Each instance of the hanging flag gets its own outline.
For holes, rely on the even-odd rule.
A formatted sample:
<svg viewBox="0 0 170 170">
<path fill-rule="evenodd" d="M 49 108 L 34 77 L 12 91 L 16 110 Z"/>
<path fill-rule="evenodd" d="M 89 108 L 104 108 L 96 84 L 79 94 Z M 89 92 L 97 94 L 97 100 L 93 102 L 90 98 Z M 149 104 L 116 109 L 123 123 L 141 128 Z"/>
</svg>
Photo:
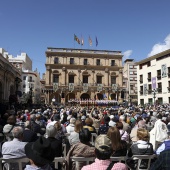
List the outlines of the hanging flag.
<svg viewBox="0 0 170 170">
<path fill-rule="evenodd" d="M 84 45 L 84 40 L 82 36 L 81 37 L 81 45 Z"/>
<path fill-rule="evenodd" d="M 96 36 L 96 48 L 98 45 L 98 40 Z"/>
<path fill-rule="evenodd" d="M 89 35 L 89 45 L 92 46 L 92 40 Z"/>
<path fill-rule="evenodd" d="M 79 42 L 77 43 L 80 44 L 80 41 L 78 37 L 74 34 L 74 41 L 75 41 Z"/>
</svg>

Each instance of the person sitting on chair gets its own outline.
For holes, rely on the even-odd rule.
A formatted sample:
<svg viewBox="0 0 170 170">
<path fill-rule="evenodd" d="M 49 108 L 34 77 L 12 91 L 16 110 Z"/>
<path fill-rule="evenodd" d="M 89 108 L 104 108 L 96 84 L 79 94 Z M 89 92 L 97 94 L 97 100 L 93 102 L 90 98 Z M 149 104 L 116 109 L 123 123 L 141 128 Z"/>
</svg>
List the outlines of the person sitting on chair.
<svg viewBox="0 0 170 170">
<path fill-rule="evenodd" d="M 51 145 L 50 141 L 45 138 L 46 137 L 40 136 L 35 142 L 27 143 L 25 146 L 25 151 L 26 155 L 30 160 L 30 165 L 26 165 L 26 166 L 25 170 L 35 170 L 39 169 L 44 170 L 52 170 L 51 166 L 50 168 L 50 163 L 52 163 L 54 159 L 55 155 L 51 146 Z"/>
<path fill-rule="evenodd" d="M 112 146 L 112 142 L 111 141 L 108 137 L 107 135 L 100 135 L 96 138 L 95 143 L 95 155 L 96 157 L 95 162 L 90 165 L 87 165 L 82 168 L 82 170 L 104 170 L 102 169 L 109 170 L 127 170 L 127 168 L 125 164 L 121 163 L 112 163 L 110 160 L 110 158 L 113 152 Z"/>
</svg>

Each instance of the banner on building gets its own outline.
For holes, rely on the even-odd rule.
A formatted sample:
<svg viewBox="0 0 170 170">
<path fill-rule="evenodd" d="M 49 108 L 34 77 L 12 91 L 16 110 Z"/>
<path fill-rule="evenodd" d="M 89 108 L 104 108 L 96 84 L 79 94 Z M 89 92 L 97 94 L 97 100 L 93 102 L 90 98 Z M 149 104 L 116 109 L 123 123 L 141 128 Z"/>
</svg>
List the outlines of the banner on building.
<svg viewBox="0 0 170 170">
<path fill-rule="evenodd" d="M 112 92 L 118 91 L 117 90 L 117 84 L 112 84 Z"/>
<path fill-rule="evenodd" d="M 58 83 L 53 83 L 53 89 L 55 93 L 58 89 Z"/>
<path fill-rule="evenodd" d="M 88 83 L 83 83 L 83 92 L 88 92 Z"/>
<path fill-rule="evenodd" d="M 166 64 L 163 64 L 161 67 L 161 72 L 162 78 L 167 77 L 167 68 Z"/>
<path fill-rule="evenodd" d="M 152 77 L 152 89 L 156 89 L 156 77 Z"/>
<path fill-rule="evenodd" d="M 103 85 L 101 84 L 97 84 L 97 91 L 100 92 L 103 90 Z"/>
<path fill-rule="evenodd" d="M 146 96 L 147 94 L 147 84 L 144 84 L 143 87 L 143 95 Z"/>
<path fill-rule="evenodd" d="M 74 83 L 69 83 L 69 91 L 72 91 L 70 92 L 74 91 Z"/>
</svg>

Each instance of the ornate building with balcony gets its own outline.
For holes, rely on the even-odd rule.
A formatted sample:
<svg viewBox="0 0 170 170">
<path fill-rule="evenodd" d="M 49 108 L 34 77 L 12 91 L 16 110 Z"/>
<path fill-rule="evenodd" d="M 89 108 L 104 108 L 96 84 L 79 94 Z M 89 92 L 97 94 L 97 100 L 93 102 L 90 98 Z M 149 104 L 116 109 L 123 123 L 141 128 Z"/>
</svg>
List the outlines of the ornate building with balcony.
<svg viewBox="0 0 170 170">
<path fill-rule="evenodd" d="M 149 103 L 153 104 L 157 103 L 161 104 L 166 103 L 170 103 L 170 49 L 165 51 L 157 54 L 153 56 L 147 58 L 136 63 L 137 65 L 137 72 L 138 92 L 138 104 L 142 104 Z"/>
<path fill-rule="evenodd" d="M 83 100 L 90 99 L 99 100 L 105 98 L 120 101 L 122 101 L 122 80 L 123 76 L 122 71 L 123 67 L 122 66 L 122 57 L 121 51 L 94 50 L 81 49 L 59 48 L 47 48 L 46 53 L 45 51 L 46 57 L 46 63 L 45 86 L 43 90 L 46 96 L 46 103 L 50 103 L 53 101 L 60 103 L 66 103 L 72 99 L 85 99 Z"/>
</svg>

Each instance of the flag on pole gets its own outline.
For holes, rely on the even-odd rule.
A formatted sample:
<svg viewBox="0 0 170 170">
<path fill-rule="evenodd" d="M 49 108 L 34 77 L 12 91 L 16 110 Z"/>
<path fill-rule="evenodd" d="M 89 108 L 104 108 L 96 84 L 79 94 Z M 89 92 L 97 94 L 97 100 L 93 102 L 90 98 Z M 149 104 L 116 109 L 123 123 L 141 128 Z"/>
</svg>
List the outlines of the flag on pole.
<svg viewBox="0 0 170 170">
<path fill-rule="evenodd" d="M 96 35 L 96 48 L 98 45 L 98 40 Z"/>
<path fill-rule="evenodd" d="M 74 34 L 74 41 L 75 41 L 79 42 L 77 43 L 80 44 L 80 41 L 78 37 Z"/>
<path fill-rule="evenodd" d="M 90 36 L 89 37 L 89 45 L 92 46 L 92 40 Z"/>
<path fill-rule="evenodd" d="M 81 46 L 85 45 L 84 44 L 84 40 L 82 36 L 81 37 Z"/>
</svg>

